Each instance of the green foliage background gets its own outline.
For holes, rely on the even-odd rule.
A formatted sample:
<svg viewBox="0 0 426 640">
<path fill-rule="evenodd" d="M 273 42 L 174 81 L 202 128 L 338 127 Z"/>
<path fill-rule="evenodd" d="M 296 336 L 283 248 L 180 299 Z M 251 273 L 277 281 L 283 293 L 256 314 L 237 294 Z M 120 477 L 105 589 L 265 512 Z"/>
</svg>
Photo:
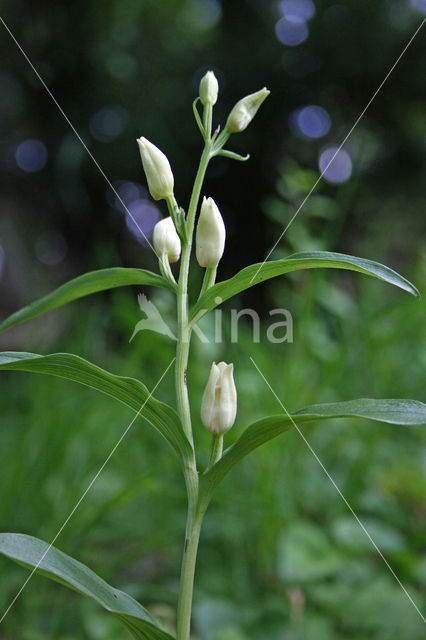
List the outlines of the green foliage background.
<svg viewBox="0 0 426 640">
<path fill-rule="evenodd" d="M 220 78 L 222 97 L 214 119 L 221 121 L 237 98 L 266 84 L 273 92 L 247 133 L 236 141 L 237 151 L 252 153 L 245 165 L 216 160 L 205 190 L 216 199 L 226 219 L 229 241 L 219 276 L 228 277 L 248 263 L 262 259 L 317 178 L 317 156 L 326 143 L 340 143 L 423 17 L 407 2 L 316 2 L 308 39 L 301 47 L 284 47 L 273 30 L 280 13 L 275 2 L 152 1 L 27 3 L 18 1 L 6 4 L 2 15 L 111 180 L 144 181 L 134 138 L 144 134 L 168 154 L 176 177 L 178 200 L 187 200 L 201 145 L 190 108 L 201 73 L 212 67 Z M 321 183 L 273 256 L 311 249 L 337 250 L 379 260 L 397 269 L 417 284 L 424 296 L 419 300 L 370 279 L 348 273 L 310 272 L 290 275 L 248 292 L 239 303 L 257 309 L 267 325 L 269 308 L 285 306 L 294 316 L 294 344 L 269 345 L 263 329 L 261 343 L 254 345 L 249 325 L 241 327 L 238 344 L 230 344 L 229 306 L 224 306 L 224 345 L 194 345 L 189 376 L 195 417 L 212 358 L 235 362 L 239 398 L 238 424 L 227 438 L 230 443 L 248 422 L 279 409 L 249 361 L 252 355 L 288 409 L 360 396 L 424 398 L 426 353 L 425 316 L 425 90 L 421 69 L 426 57 L 424 36 L 421 32 L 347 143 L 355 167 L 350 181 L 338 187 Z M 203 640 L 380 638 L 386 640 L 423 638 L 424 624 L 358 526 L 297 433 L 291 433 L 263 447 L 225 480 L 207 515 L 196 579 L 194 631 Z M 1 106 L 0 243 L 6 256 L 0 282 L 1 317 L 85 270 L 119 265 L 155 268 L 154 256 L 127 233 L 123 215 L 107 205 L 105 183 L 4 29 L 0 41 L 3 64 L 0 74 Z M 130 412 L 108 399 L 58 380 L 19 373 L 1 373 L 0 482 L 0 530 L 22 532 L 51 539 L 131 419 Z M 186 508 L 178 464 L 151 428 L 137 423 L 57 542 L 58 547 L 88 564 L 106 580 L 131 593 L 172 625 Z M 425 550 L 426 476 L 423 430 L 343 420 L 308 429 L 310 442 L 420 608 L 425 611 Z M 127 343 L 139 316 L 135 288 L 97 296 L 13 329 L 0 337 L 1 350 L 73 351 L 116 373 L 133 375 L 152 388 L 170 361 L 175 346 L 165 337 L 143 333 Z M 0 639 L 116 639 L 127 635 L 92 604 L 34 577 L 0 628 Z M 288 117 L 296 107 L 318 103 L 330 112 L 333 127 L 325 140 L 300 140 L 289 131 Z M 126 127 L 114 141 L 103 143 L 91 138 L 89 123 L 92 114 L 107 105 L 126 109 Z M 17 143 L 26 138 L 41 138 L 48 148 L 49 161 L 40 173 L 21 172 L 12 159 Z M 47 229 L 65 236 L 69 252 L 59 265 L 52 268 L 36 260 L 34 241 Z M 19 589 L 27 573 L 0 559 L 2 612 Z M 154 300 L 167 319 L 171 315 L 171 293 L 162 292 Z M 158 397 L 172 403 L 172 375 L 160 386 Z M 208 438 L 199 424 L 195 438 L 207 447 Z"/>
</svg>

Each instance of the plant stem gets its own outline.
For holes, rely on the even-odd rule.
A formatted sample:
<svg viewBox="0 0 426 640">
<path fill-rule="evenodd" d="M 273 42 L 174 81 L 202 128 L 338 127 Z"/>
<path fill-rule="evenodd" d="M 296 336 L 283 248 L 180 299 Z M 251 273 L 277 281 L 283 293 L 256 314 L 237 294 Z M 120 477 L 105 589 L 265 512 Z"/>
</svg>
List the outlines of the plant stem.
<svg viewBox="0 0 426 640">
<path fill-rule="evenodd" d="M 196 517 L 194 510 L 189 506 L 182 562 L 177 621 L 177 640 L 190 640 L 190 635 L 192 604 L 195 570 L 202 520 L 200 516 Z"/>
<path fill-rule="evenodd" d="M 210 454 L 207 470 L 209 469 L 221 458 L 223 450 L 223 434 L 217 435 L 213 434 L 212 439 Z"/>
<path fill-rule="evenodd" d="M 177 640 L 190 640 L 190 631 L 194 578 L 197 552 L 202 520 L 202 516 L 196 516 L 198 500 L 198 475 L 195 456 L 187 382 L 187 369 L 190 345 L 191 331 L 188 322 L 188 276 L 196 211 L 206 170 L 211 156 L 211 143 L 209 139 L 205 145 L 197 172 L 189 205 L 186 223 L 187 240 L 183 244 L 177 296 L 178 330 L 175 372 L 175 385 L 178 410 L 184 432 L 192 447 L 192 456 L 187 461 L 184 468 L 184 473 L 188 499 L 188 509 L 185 542 L 182 560 L 177 617 Z"/>
<path fill-rule="evenodd" d="M 162 274 L 164 278 L 168 280 L 177 288 L 177 284 L 170 267 L 169 259 L 168 258 L 167 253 L 163 253 L 159 258 L 159 267 Z"/>
<path fill-rule="evenodd" d="M 216 275 L 217 267 L 211 267 L 206 268 L 202 286 L 200 291 L 199 298 L 203 295 L 203 293 L 209 289 L 209 288 L 215 284 Z"/>
<path fill-rule="evenodd" d="M 187 243 L 183 245 L 177 297 L 178 327 L 178 334 L 175 371 L 175 382 L 178 411 L 181 419 L 184 432 L 193 447 L 193 441 L 189 401 L 186 380 L 186 372 L 188 360 L 191 330 L 188 325 L 188 276 L 195 216 L 202 185 L 205 174 L 210 157 L 210 143 L 206 143 L 200 161 L 190 201 L 187 219 Z"/>
<path fill-rule="evenodd" d="M 206 104 L 204 108 L 203 121 L 204 128 L 208 139 L 212 138 L 211 137 L 212 123 L 212 105 L 208 103 L 209 104 Z"/>
</svg>

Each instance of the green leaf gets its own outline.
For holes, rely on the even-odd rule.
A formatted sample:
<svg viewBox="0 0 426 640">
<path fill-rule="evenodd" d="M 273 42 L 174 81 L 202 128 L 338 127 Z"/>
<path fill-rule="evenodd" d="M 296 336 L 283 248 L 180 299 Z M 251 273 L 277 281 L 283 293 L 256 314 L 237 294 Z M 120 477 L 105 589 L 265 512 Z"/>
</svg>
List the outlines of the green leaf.
<svg viewBox="0 0 426 640">
<path fill-rule="evenodd" d="M 58 308 L 80 298 L 102 291 L 129 285 L 149 285 L 174 290 L 173 285 L 161 276 L 146 270 L 131 268 L 110 268 L 90 272 L 76 278 L 61 286 L 52 292 L 11 315 L 0 324 L 0 332 L 25 321 L 47 312 Z"/>
<path fill-rule="evenodd" d="M 93 600 L 120 620 L 137 640 L 172 640 L 172 636 L 160 629 L 156 622 L 145 608 L 127 594 L 112 587 L 86 566 L 43 541 L 28 535 L 7 533 L 2 533 L 0 537 L 0 554 L 5 556 L 30 569 L 35 569 L 36 573 L 55 581 Z"/>
<path fill-rule="evenodd" d="M 330 417 L 362 417 L 381 422 L 398 425 L 411 426 L 422 425 L 426 424 L 426 404 L 416 400 L 400 399 L 388 399 L 380 400 L 366 398 L 342 402 L 312 405 L 297 411 L 293 414 L 293 418 L 298 423 L 301 416 L 303 423 L 306 419 L 313 420 L 322 419 Z"/>
<path fill-rule="evenodd" d="M 132 378 L 114 375 L 78 356 L 72 354 L 60 353 L 44 356 L 23 352 L 1 352 L 0 357 L 0 370 L 16 370 L 53 375 L 83 384 L 113 397 L 137 412 L 159 431 L 175 450 L 182 459 L 186 459 L 191 453 L 191 447 L 184 433 L 177 413 L 169 406 L 155 399 L 140 381 Z"/>
<path fill-rule="evenodd" d="M 346 557 L 327 536 L 323 527 L 308 521 L 295 521 L 287 526 L 285 532 L 280 538 L 278 546 L 277 573 L 287 583 L 305 584 L 310 582 L 321 581 L 335 574 L 346 566 L 348 561 Z M 358 524 L 354 521 L 361 534 L 365 536 Z"/>
<path fill-rule="evenodd" d="M 193 102 L 193 111 L 196 122 L 199 129 L 202 135 L 203 139 L 206 139 L 206 132 L 200 118 L 198 111 L 197 105 L 201 98 L 197 97 Z"/>
<path fill-rule="evenodd" d="M 285 259 L 255 264 L 245 268 L 229 279 L 215 285 L 203 294 L 194 306 L 190 315 L 190 321 L 197 321 L 209 311 L 217 306 L 216 298 L 220 298 L 222 302 L 247 289 L 263 281 L 297 270 L 319 268 L 335 268 L 354 271 L 369 275 L 394 285 L 414 295 L 419 296 L 418 290 L 410 282 L 393 270 L 379 263 L 365 259 L 337 253 L 319 251 L 315 252 L 305 252 L 292 255 Z"/>
<path fill-rule="evenodd" d="M 248 426 L 236 442 L 226 450 L 222 458 L 209 470 L 202 475 L 200 486 L 200 509 L 206 508 L 216 487 L 233 467 L 242 459 L 255 449 L 293 427 L 293 420 L 298 427 L 302 424 L 309 422 L 336 418 L 359 417 L 397 425 L 426 425 L 426 404 L 415 400 L 403 400 L 393 399 L 387 400 L 365 399 L 351 400 L 353 401 L 313 405 L 299 410 L 292 414 L 291 418 L 284 413 L 259 420 Z"/>
<path fill-rule="evenodd" d="M 226 158 L 232 159 L 243 162 L 249 160 L 250 156 L 250 154 L 245 154 L 247 155 L 243 156 L 235 152 L 233 152 L 229 150 L 222 149 L 216 154 L 219 156 L 228 157 Z"/>
<path fill-rule="evenodd" d="M 334 539 L 334 546 L 337 544 L 353 552 L 367 553 L 371 551 L 371 542 L 352 515 L 346 515 L 333 521 L 331 527 L 332 535 Z M 395 553 L 403 550 L 406 546 L 406 542 L 400 531 L 394 527 L 378 519 L 371 517 L 362 517 L 363 524 L 377 545 L 383 553 Z"/>
</svg>

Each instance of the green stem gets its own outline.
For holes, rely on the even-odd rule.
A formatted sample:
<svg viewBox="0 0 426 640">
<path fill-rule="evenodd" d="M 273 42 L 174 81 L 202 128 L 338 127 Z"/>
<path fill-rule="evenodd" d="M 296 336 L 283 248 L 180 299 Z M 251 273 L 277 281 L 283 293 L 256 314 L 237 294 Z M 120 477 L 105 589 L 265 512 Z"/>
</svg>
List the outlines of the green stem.
<svg viewBox="0 0 426 640">
<path fill-rule="evenodd" d="M 187 222 L 187 242 L 183 245 L 177 297 L 178 327 L 178 333 L 175 370 L 175 382 L 178 411 L 181 419 L 184 432 L 192 446 L 193 440 L 191 421 L 189 400 L 186 381 L 186 374 L 189 352 L 189 347 L 191 331 L 188 324 L 188 276 L 195 216 L 203 181 L 210 157 L 210 144 L 206 143 L 203 151 L 195 180 L 188 211 Z"/>
<path fill-rule="evenodd" d="M 207 470 L 209 469 L 221 458 L 223 450 L 223 434 L 217 435 L 213 434 L 212 439 L 210 454 Z"/>
<path fill-rule="evenodd" d="M 200 511 L 198 501 L 199 482 L 195 454 L 186 374 L 189 354 L 191 331 L 188 321 L 188 277 L 196 212 L 203 182 L 209 161 L 219 149 L 218 139 L 215 143 L 211 138 L 212 108 L 208 104 L 204 112 L 204 125 L 207 136 L 194 183 L 187 214 L 185 239 L 183 243 L 177 295 L 178 331 L 175 371 L 175 384 L 178 410 L 184 432 L 192 447 L 192 456 L 186 461 L 184 472 L 188 498 L 188 510 L 184 550 L 182 560 L 177 617 L 177 640 L 190 640 L 190 629 L 195 568 L 202 521 L 205 509 Z M 205 283 L 206 289 L 214 284 L 217 269 L 208 269 L 205 275 Z M 222 449 L 222 437 L 216 440 L 213 457 L 220 456 Z M 224 143 L 230 135 L 224 131 L 219 141 Z"/>
<path fill-rule="evenodd" d="M 200 298 L 203 294 L 206 291 L 215 284 L 216 275 L 217 269 L 217 267 L 208 267 L 205 271 L 203 282 L 200 292 L 199 297 Z"/>
<path fill-rule="evenodd" d="M 162 274 L 164 278 L 168 280 L 177 288 L 177 284 L 172 272 L 171 269 L 167 253 L 164 252 L 159 258 L 159 267 Z"/>
<path fill-rule="evenodd" d="M 176 212 L 178 209 L 178 205 L 176 200 L 174 194 L 170 197 L 166 197 L 166 202 L 170 216 L 176 224 Z"/>
<path fill-rule="evenodd" d="M 227 141 L 231 135 L 226 128 L 217 135 L 213 137 L 213 155 L 218 155 L 221 151 L 224 145 Z"/>
<path fill-rule="evenodd" d="M 202 522 L 202 516 L 197 516 L 194 506 L 189 504 L 184 547 L 182 561 L 177 620 L 177 640 L 190 640 L 191 617 L 194 582 L 195 571 L 198 547 Z"/>
<path fill-rule="evenodd" d="M 207 138 L 209 141 L 211 137 L 212 123 L 212 105 L 207 103 L 204 107 L 203 118 L 203 123 L 204 129 L 206 133 Z"/>
<path fill-rule="evenodd" d="M 190 640 L 190 632 L 193 588 L 196 560 L 202 520 L 202 516 L 196 516 L 198 503 L 198 476 L 196 465 L 187 382 L 187 369 L 190 345 L 191 331 L 188 321 L 188 276 L 196 211 L 206 170 L 211 156 L 211 142 L 207 141 L 200 160 L 189 205 L 186 223 L 186 240 L 183 244 L 177 296 L 178 330 L 175 371 L 175 382 L 177 405 L 184 432 L 192 447 L 192 455 L 186 462 L 184 473 L 188 499 L 188 509 L 184 551 L 182 560 L 177 619 L 177 640 Z"/>
</svg>

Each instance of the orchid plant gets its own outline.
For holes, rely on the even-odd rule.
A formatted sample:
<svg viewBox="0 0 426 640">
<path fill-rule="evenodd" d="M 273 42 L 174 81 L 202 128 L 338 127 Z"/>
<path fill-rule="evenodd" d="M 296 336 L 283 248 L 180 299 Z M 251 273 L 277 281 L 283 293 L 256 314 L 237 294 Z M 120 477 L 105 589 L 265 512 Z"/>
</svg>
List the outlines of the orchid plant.
<svg viewBox="0 0 426 640">
<path fill-rule="evenodd" d="M 174 378 L 176 407 L 169 406 L 156 398 L 140 380 L 115 375 L 76 355 L 64 353 L 45 355 L 22 352 L 0 352 L 0 370 L 16 370 L 53 375 L 86 385 L 118 400 L 132 409 L 142 426 L 147 423 L 161 434 L 180 461 L 187 494 L 187 522 L 183 546 L 176 629 L 164 629 L 142 605 L 127 594 L 109 585 L 90 569 L 50 544 L 31 536 L 14 533 L 0 533 L 0 553 L 40 574 L 91 598 L 122 623 L 134 638 L 141 640 L 189 640 L 191 633 L 191 616 L 195 567 L 203 518 L 216 489 L 227 474 L 250 452 L 297 425 L 345 417 L 358 417 L 400 425 L 426 424 L 426 405 L 416 400 L 387 400 L 363 399 L 316 405 L 300 409 L 291 415 L 286 412 L 263 418 L 247 426 L 231 447 L 223 448 L 224 435 L 233 426 L 237 411 L 237 392 L 233 377 L 233 365 L 222 362 L 212 364 L 201 406 L 201 422 L 212 434 L 211 449 L 206 468 L 200 468 L 200 453 L 194 445 L 193 429 L 201 428 L 191 409 L 188 387 L 191 383 L 191 371 L 187 369 L 192 334 L 195 324 L 218 304 L 259 283 L 297 270 L 323 268 L 346 269 L 377 278 L 416 296 L 418 292 L 410 282 L 390 268 L 370 260 L 337 253 L 319 251 L 298 253 L 285 258 L 247 266 L 228 280 L 216 282 L 217 268 L 225 248 L 226 230 L 219 208 L 211 197 L 204 197 L 196 226 L 197 213 L 204 177 L 209 163 L 216 155 L 242 161 L 249 159 L 225 148 L 230 137 L 245 130 L 270 92 L 265 88 L 243 98 L 232 109 L 223 129 L 212 127 L 213 108 L 218 98 L 218 81 L 210 70 L 201 80 L 199 94 L 193 105 L 193 111 L 204 145 L 187 212 L 178 204 L 174 195 L 174 177 L 166 155 L 142 136 L 138 143 L 150 193 L 155 200 L 165 199 L 170 216 L 157 223 L 152 239 L 159 263 L 159 274 L 137 268 L 109 268 L 83 274 L 7 318 L 0 326 L 1 331 L 91 294 L 128 285 L 148 285 L 169 290 L 175 295 L 178 327 Z M 200 291 L 188 291 L 188 279 L 194 236 L 197 262 L 205 274 Z M 171 265 L 180 261 L 178 277 L 173 273 Z M 240 389 L 240 402 L 244 402 L 244 389 Z"/>
</svg>

